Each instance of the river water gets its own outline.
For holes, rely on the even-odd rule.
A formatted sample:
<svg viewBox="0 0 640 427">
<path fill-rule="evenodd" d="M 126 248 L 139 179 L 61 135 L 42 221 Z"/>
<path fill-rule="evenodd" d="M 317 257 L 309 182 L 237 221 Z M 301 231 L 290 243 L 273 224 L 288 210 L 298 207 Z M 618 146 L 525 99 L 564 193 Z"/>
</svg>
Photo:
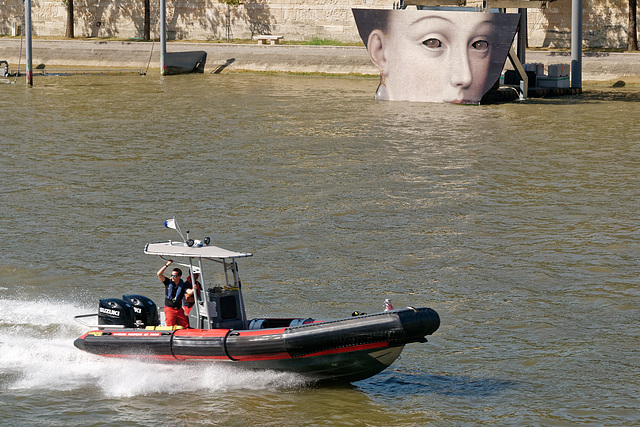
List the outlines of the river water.
<svg viewBox="0 0 640 427">
<path fill-rule="evenodd" d="M 34 86 L 0 85 L 1 208 L 0 243 L 0 417 L 3 425 L 126 425 L 409 426 L 483 424 L 516 425 L 637 425 L 640 421 L 639 403 L 640 287 L 640 151 L 639 90 L 589 90 L 582 96 L 489 106 L 472 106 L 374 102 L 375 79 L 210 74 L 191 76 L 92 76 L 36 77 Z M 387 297 L 397 306 L 430 306 L 439 312 L 443 324 L 426 344 L 411 344 L 390 368 L 371 379 L 344 386 L 318 386 L 293 375 L 270 372 L 253 373 L 212 366 L 170 365 L 106 359 L 80 352 L 71 343 L 87 329 L 73 320 L 74 315 L 96 312 L 98 299 L 139 292 L 161 302 L 163 288 L 154 275 L 163 262 L 143 254 L 144 243 L 178 238 L 161 224 L 174 215 L 195 239 L 210 236 L 216 245 L 255 255 L 239 262 L 249 317 L 281 316 L 344 317 L 355 311 L 380 312 Z"/>
</svg>

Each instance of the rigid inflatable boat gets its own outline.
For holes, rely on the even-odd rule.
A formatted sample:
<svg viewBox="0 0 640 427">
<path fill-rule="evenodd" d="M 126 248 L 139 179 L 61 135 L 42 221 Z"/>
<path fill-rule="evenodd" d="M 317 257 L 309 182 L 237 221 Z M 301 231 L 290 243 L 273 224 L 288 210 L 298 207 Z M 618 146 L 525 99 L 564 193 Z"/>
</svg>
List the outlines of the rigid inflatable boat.
<svg viewBox="0 0 640 427">
<path fill-rule="evenodd" d="M 317 320 L 310 318 L 265 318 L 248 320 L 245 312 L 236 260 L 253 254 L 235 252 L 210 245 L 210 239 L 205 238 L 203 242 L 186 238 L 179 242 L 171 241 L 147 244 L 144 250 L 146 254 L 158 256 L 164 260 L 180 260 L 174 263 L 188 268 L 195 284 L 193 274 L 200 273 L 201 290 L 196 293 L 196 301 L 189 314 L 189 328 L 161 326 L 162 316 L 153 300 L 141 295 L 123 295 L 122 299 L 116 298 L 100 299 L 98 314 L 75 316 L 80 322 L 85 317 L 98 316 L 98 325 L 74 341 L 76 347 L 87 352 L 104 356 L 183 362 L 213 362 L 226 363 L 243 368 L 294 372 L 318 380 L 357 381 L 373 376 L 391 365 L 408 343 L 426 342 L 426 337 L 438 329 L 440 322 L 438 314 L 430 308 L 408 307 L 369 314 L 354 313 L 350 317 L 328 320 Z M 217 264 L 221 270 L 216 279 L 224 278 L 223 283 L 212 284 L 204 274 L 204 263 Z M 170 224 L 182 234 L 172 219 L 164 224 Z"/>
</svg>

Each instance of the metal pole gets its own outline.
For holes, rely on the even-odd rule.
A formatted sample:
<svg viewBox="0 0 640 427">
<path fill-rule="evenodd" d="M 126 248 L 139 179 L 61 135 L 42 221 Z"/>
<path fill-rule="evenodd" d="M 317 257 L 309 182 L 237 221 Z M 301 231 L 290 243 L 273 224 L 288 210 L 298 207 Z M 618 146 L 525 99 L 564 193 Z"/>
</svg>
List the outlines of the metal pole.
<svg viewBox="0 0 640 427">
<path fill-rule="evenodd" d="M 25 10 L 25 25 L 24 32 L 25 30 L 26 52 L 26 82 L 29 86 L 33 86 L 32 58 L 32 34 L 31 11 L 31 0 L 25 0 L 24 4 Z"/>
<path fill-rule="evenodd" d="M 166 56 L 166 0 L 160 0 L 160 45 L 161 43 L 160 61 L 161 75 L 165 75 L 166 71 L 165 54 Z"/>
<path fill-rule="evenodd" d="M 239 302 L 241 314 L 241 318 L 243 325 L 243 329 L 246 329 L 248 326 L 245 309 L 241 286 L 241 281 L 240 281 L 238 268 L 234 258 L 233 260 L 233 267 L 234 285 L 237 285 L 238 288 Z"/>
<path fill-rule="evenodd" d="M 201 301 L 199 300 L 202 298 L 204 313 L 208 319 L 210 318 L 206 300 L 205 284 L 203 271 L 202 264 L 202 258 L 198 258 L 198 264 L 200 273 L 200 277 L 199 277 L 201 285 L 200 294 L 198 294 L 195 283 L 193 280 L 194 292 L 194 297 L 196 309 L 196 316 L 198 320 L 197 325 L 198 328 L 202 328 L 201 323 L 201 314 L 199 309 Z"/>
<path fill-rule="evenodd" d="M 517 10 L 521 14 L 520 21 L 520 25 L 518 33 L 517 50 L 517 54 L 520 60 L 521 64 L 525 65 L 526 61 L 526 49 L 527 27 L 527 9 L 521 8 Z"/>
<path fill-rule="evenodd" d="M 578 88 L 582 88 L 582 13 L 583 9 L 582 4 L 582 0 L 572 0 L 571 41 L 571 87 Z"/>
</svg>

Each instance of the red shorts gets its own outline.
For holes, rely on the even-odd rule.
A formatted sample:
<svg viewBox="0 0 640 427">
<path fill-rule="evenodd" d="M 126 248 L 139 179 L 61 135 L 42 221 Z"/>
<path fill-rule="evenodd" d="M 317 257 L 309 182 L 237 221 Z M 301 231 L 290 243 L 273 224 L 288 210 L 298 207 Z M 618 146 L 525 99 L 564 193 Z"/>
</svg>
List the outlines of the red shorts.
<svg viewBox="0 0 640 427">
<path fill-rule="evenodd" d="M 166 326 L 176 326 L 174 325 L 182 326 L 186 328 L 190 325 L 184 311 L 182 308 L 178 308 L 178 309 L 170 307 L 165 306 L 164 310 L 165 316 L 165 322 Z"/>
</svg>

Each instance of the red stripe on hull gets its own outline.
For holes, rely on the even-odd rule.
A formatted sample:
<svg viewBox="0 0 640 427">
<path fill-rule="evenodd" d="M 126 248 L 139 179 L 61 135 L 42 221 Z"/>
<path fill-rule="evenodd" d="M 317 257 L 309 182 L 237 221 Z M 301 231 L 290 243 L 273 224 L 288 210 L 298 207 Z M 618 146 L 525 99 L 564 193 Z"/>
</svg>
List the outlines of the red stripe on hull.
<svg viewBox="0 0 640 427">
<path fill-rule="evenodd" d="M 144 359 L 158 361 L 175 361 L 179 360 L 172 355 L 152 355 L 130 354 L 97 354 L 97 355 L 105 357 L 121 358 L 125 358 L 132 359 L 130 358 L 140 359 Z"/>
<path fill-rule="evenodd" d="M 142 331 L 138 332 L 111 332 L 111 335 L 115 337 L 155 337 L 162 336 L 162 332 L 150 331 Z"/>
<path fill-rule="evenodd" d="M 186 356 L 184 355 L 180 355 L 175 357 L 176 360 L 183 361 L 227 361 L 231 362 L 232 360 L 225 356 L 202 356 L 190 355 Z"/>
<path fill-rule="evenodd" d="M 222 337 L 226 336 L 229 331 L 228 329 L 208 329 L 210 330 L 202 329 L 181 329 L 175 331 L 174 336 L 187 337 Z"/>
<path fill-rule="evenodd" d="M 310 357 L 351 352 L 357 351 L 374 349 L 379 348 L 384 348 L 389 346 L 389 343 L 385 341 L 386 342 L 381 342 L 368 344 L 358 345 L 334 349 L 308 354 L 300 357 Z"/>
<path fill-rule="evenodd" d="M 239 355 L 232 355 L 233 359 L 239 361 L 243 362 L 258 361 L 271 360 L 275 360 L 292 359 L 288 352 L 283 352 L 281 353 L 277 353 L 261 355 L 245 355 L 247 356 Z"/>
</svg>

